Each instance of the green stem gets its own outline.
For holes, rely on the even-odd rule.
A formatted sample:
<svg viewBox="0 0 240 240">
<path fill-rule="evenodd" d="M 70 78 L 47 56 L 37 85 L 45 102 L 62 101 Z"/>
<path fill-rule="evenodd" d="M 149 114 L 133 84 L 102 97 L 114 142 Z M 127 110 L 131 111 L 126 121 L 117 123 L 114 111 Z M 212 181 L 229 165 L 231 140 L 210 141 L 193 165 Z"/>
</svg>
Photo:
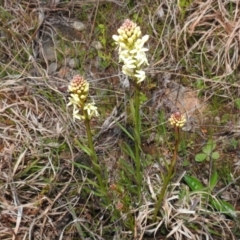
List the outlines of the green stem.
<svg viewBox="0 0 240 240">
<path fill-rule="evenodd" d="M 167 175 L 164 179 L 163 185 L 160 192 L 158 199 L 158 200 L 155 207 L 153 221 L 155 221 L 158 213 L 163 201 L 164 197 L 166 193 L 166 191 L 170 181 L 172 178 L 175 172 L 176 161 L 177 159 L 178 148 L 180 140 L 180 131 L 179 127 L 175 127 L 175 146 L 173 155 L 172 160 L 168 169 L 168 171 Z"/>
<path fill-rule="evenodd" d="M 135 94 L 134 98 L 135 106 L 135 121 L 134 119 L 135 125 L 134 131 L 135 147 L 135 157 L 136 171 L 137 187 L 139 198 L 140 201 L 141 191 L 142 182 L 141 165 L 140 157 L 141 141 L 140 135 L 141 127 L 140 106 L 140 87 L 136 82 L 135 84 Z"/>
<path fill-rule="evenodd" d="M 96 174 L 100 188 L 101 188 L 101 190 L 104 194 L 108 203 L 109 203 L 108 195 L 107 194 L 107 190 L 104 184 L 104 182 L 102 178 L 100 165 L 99 164 L 98 159 L 93 143 L 92 135 L 91 130 L 89 117 L 87 111 L 84 111 L 84 113 L 85 121 L 84 119 L 87 134 L 89 149 L 90 147 L 90 157 L 92 161 L 94 172 Z"/>
</svg>

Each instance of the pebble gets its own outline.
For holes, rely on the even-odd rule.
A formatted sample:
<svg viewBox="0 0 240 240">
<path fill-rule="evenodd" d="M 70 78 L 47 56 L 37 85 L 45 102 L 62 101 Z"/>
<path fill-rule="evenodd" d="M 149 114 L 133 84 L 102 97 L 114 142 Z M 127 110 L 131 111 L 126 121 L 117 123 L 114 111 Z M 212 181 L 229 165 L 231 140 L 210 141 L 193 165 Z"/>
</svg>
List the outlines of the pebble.
<svg viewBox="0 0 240 240">
<path fill-rule="evenodd" d="M 56 55 L 53 44 L 51 41 L 47 41 L 47 42 L 43 44 L 43 50 L 45 58 L 49 61 L 53 61 L 56 60 Z"/>
<path fill-rule="evenodd" d="M 97 41 L 93 41 L 92 44 L 92 45 L 96 50 L 100 50 L 104 48 L 103 47 L 101 43 L 102 42 Z"/>
<path fill-rule="evenodd" d="M 57 63 L 55 62 L 53 62 L 49 65 L 48 70 L 48 74 L 50 75 L 55 73 L 58 67 Z"/>
<path fill-rule="evenodd" d="M 74 58 L 71 58 L 68 63 L 68 66 L 71 68 L 77 68 L 79 64 L 78 65 L 78 60 Z"/>
<path fill-rule="evenodd" d="M 219 116 L 216 116 L 214 119 L 216 123 L 216 124 L 220 124 L 221 122 L 221 120 Z"/>
<path fill-rule="evenodd" d="M 78 21 L 74 21 L 72 25 L 72 27 L 76 30 L 81 31 L 85 29 L 86 28 L 85 24 L 81 23 L 83 22 Z"/>
</svg>

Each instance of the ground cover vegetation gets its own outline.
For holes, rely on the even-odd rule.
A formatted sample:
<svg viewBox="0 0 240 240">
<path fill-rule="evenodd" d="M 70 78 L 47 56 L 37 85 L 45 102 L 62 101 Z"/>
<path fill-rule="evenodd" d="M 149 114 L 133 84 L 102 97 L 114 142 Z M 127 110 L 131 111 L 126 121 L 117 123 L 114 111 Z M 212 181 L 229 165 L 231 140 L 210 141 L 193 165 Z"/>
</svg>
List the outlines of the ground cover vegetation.
<svg viewBox="0 0 240 240">
<path fill-rule="evenodd" d="M 238 0 L 204 1 L 188 0 L 69 0 L 61 1 L 20 0 L 2 0 L 0 7 L 0 150 L 0 239 L 67 239 L 100 240 L 201 239 L 240 239 L 239 211 L 240 207 L 240 82 L 239 61 L 240 5 Z"/>
</svg>

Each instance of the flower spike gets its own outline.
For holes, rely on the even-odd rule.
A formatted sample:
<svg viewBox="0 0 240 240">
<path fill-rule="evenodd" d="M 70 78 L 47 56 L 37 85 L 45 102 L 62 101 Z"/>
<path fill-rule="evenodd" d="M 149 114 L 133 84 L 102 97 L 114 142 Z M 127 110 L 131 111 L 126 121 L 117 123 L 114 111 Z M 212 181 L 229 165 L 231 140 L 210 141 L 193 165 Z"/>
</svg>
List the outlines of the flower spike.
<svg viewBox="0 0 240 240">
<path fill-rule="evenodd" d="M 145 73 L 142 69 L 143 65 L 148 65 L 148 61 L 146 57 L 146 53 L 145 52 L 149 50 L 143 47 L 145 43 L 149 38 L 148 34 L 142 37 L 142 34 L 140 28 L 137 24 L 128 19 L 126 19 L 122 25 L 118 30 L 119 35 L 113 35 L 113 38 L 116 43 L 118 47 L 119 53 L 119 61 L 123 63 L 122 72 L 126 75 L 133 78 L 134 81 L 138 84 L 142 82 L 145 78 Z"/>
<path fill-rule="evenodd" d="M 182 128 L 186 122 L 186 120 L 185 116 L 181 114 L 181 113 L 177 111 L 178 112 L 173 113 L 169 119 L 171 125 L 175 126 L 176 127 Z"/>
<path fill-rule="evenodd" d="M 93 116 L 97 117 L 99 115 L 95 103 L 86 103 L 88 97 L 89 91 L 89 84 L 84 78 L 79 75 L 75 75 L 77 76 L 74 76 L 68 87 L 68 90 L 70 93 L 69 101 L 68 106 L 73 104 L 73 118 L 76 119 L 84 120 L 86 119 L 86 115 L 83 114 L 83 111 L 86 111 L 87 117 L 90 121 Z"/>
</svg>

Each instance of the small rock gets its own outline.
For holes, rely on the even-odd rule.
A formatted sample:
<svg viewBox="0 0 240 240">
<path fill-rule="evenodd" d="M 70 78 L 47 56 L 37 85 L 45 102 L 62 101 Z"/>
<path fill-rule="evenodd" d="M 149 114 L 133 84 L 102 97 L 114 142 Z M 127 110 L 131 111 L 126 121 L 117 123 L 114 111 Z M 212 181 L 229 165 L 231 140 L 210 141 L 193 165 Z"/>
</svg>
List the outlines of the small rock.
<svg viewBox="0 0 240 240">
<path fill-rule="evenodd" d="M 160 167 L 159 163 L 154 163 L 152 166 L 153 168 L 160 169 Z"/>
<path fill-rule="evenodd" d="M 72 25 L 72 27 L 76 30 L 81 31 L 85 29 L 86 28 L 85 24 L 81 23 L 83 22 L 78 21 L 74 21 Z"/>
<path fill-rule="evenodd" d="M 156 12 L 156 14 L 155 12 L 156 16 L 160 19 L 163 19 L 165 14 L 164 15 L 164 11 L 162 7 L 159 7 Z"/>
<path fill-rule="evenodd" d="M 56 62 L 52 62 L 49 66 L 48 69 L 48 74 L 50 75 L 55 73 L 57 69 L 58 66 Z"/>
<path fill-rule="evenodd" d="M 5 31 L 0 31 L 0 37 L 1 41 L 5 40 L 3 41 L 7 40 L 7 35 L 3 32 Z"/>
<path fill-rule="evenodd" d="M 54 45 L 52 41 L 47 41 L 47 42 L 43 44 L 43 50 L 45 58 L 49 61 L 53 61 L 56 60 L 56 56 L 54 48 Z"/>
<path fill-rule="evenodd" d="M 216 124 L 220 124 L 221 122 L 221 120 L 219 116 L 216 116 L 214 119 Z"/>
<path fill-rule="evenodd" d="M 66 78 L 68 79 L 70 74 L 70 69 L 67 67 L 64 67 L 60 68 L 60 69 L 58 73 L 58 76 L 63 79 Z"/>
<path fill-rule="evenodd" d="M 97 50 L 101 50 L 103 47 L 101 43 L 102 42 L 97 41 L 93 41 L 92 44 L 93 47 Z"/>
<path fill-rule="evenodd" d="M 230 201 L 234 198 L 230 195 L 232 194 L 228 191 L 226 191 L 221 194 L 222 199 L 224 199 L 226 201 Z"/>
<path fill-rule="evenodd" d="M 78 60 L 73 58 L 69 60 L 68 65 L 70 68 L 77 68 L 78 66 Z"/>
</svg>

